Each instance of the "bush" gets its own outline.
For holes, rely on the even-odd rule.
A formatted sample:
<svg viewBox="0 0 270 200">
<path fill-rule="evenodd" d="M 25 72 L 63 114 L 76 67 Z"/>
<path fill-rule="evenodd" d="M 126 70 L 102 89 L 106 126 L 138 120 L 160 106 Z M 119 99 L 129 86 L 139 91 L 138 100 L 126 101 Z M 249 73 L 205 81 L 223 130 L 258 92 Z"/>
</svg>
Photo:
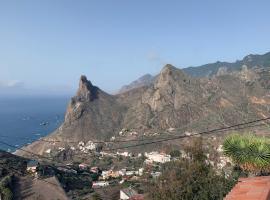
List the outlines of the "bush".
<svg viewBox="0 0 270 200">
<path fill-rule="evenodd" d="M 4 188 L 1 192 L 3 196 L 3 200 L 12 200 L 13 199 L 13 195 L 12 191 L 8 188 Z"/>
<path fill-rule="evenodd" d="M 0 188 L 2 188 L 11 187 L 12 181 L 12 177 L 11 176 L 7 176 L 3 178 L 0 182 Z"/>
<path fill-rule="evenodd" d="M 180 157 L 181 156 L 181 152 L 178 150 L 174 150 L 170 152 L 170 156 L 173 157 Z"/>
<path fill-rule="evenodd" d="M 148 187 L 148 199 L 155 200 L 161 200 L 165 199 L 170 200 L 214 200 L 222 200 L 227 193 L 229 192 L 236 182 L 237 179 L 235 179 L 232 177 L 226 178 L 224 173 L 220 174 L 217 173 L 209 163 L 208 165 L 206 161 L 206 157 L 204 154 L 202 146 L 202 141 L 199 139 L 194 142 L 192 146 L 186 149 L 189 158 L 183 159 L 179 161 L 170 162 L 163 165 L 162 171 L 162 175 Z"/>
</svg>

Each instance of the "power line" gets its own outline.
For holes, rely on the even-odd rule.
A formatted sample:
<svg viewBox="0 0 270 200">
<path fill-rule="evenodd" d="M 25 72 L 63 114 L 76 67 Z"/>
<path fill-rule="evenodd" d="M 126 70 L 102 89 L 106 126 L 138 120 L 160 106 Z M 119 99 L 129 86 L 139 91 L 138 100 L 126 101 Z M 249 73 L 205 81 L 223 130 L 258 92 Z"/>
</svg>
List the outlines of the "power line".
<svg viewBox="0 0 270 200">
<path fill-rule="evenodd" d="M 30 151 L 26 150 L 22 148 L 17 147 L 6 142 L 0 141 L 0 145 L 1 144 L 8 146 L 12 148 L 15 148 L 16 150 L 20 150 L 27 153 L 37 157 L 37 159 L 38 157 L 37 161 L 41 162 L 38 159 L 43 159 L 49 160 L 50 161 L 54 164 L 59 164 L 59 163 L 64 165 L 62 166 L 57 165 L 59 166 L 57 167 L 62 167 L 66 168 L 66 163 L 57 161 L 56 162 L 53 158 L 44 156 L 39 154 L 34 153 Z M 52 166 L 46 163 L 46 165 L 53 167 L 55 166 Z M 43 162 L 44 162 L 44 160 L 40 160 Z"/>
<path fill-rule="evenodd" d="M 109 140 L 97 141 L 93 141 L 90 140 L 87 142 L 91 141 L 93 143 L 99 144 L 114 143 L 119 143 L 134 142 L 138 142 L 147 140 L 160 139 L 164 139 L 162 138 L 146 138 L 148 137 L 141 139 L 122 140 Z M 69 144 L 83 142 L 83 141 L 79 140 L 81 141 L 58 140 L 48 140 L 41 138 L 38 139 L 31 142 L 33 142 L 40 141 L 38 142 L 56 143 L 65 143 Z M 264 118 L 252 121 L 245 123 L 234 125 L 236 126 L 240 126 L 245 124 L 254 123 L 262 121 L 269 120 L 270 118 L 269 116 L 268 118 Z M 33 140 L 32 138 L 28 137 L 16 137 L 17 140 L 18 139 Z M 1 134 L 0 137 L 5 138 L 15 138 L 10 136 Z"/>
<path fill-rule="evenodd" d="M 220 132 L 234 130 L 247 129 L 245 128 L 260 126 L 265 125 L 267 124 L 261 124 L 250 126 L 244 126 L 260 122 L 266 121 L 270 119 L 270 117 L 266 117 L 268 118 L 264 118 L 251 121 L 243 123 L 237 124 L 230 126 L 223 127 L 205 131 L 197 133 L 195 133 L 191 135 L 183 135 L 172 137 L 165 138 L 158 140 L 144 143 L 126 146 L 122 147 L 108 149 L 102 150 L 105 151 L 111 151 L 130 148 L 146 145 L 147 145 L 164 142 L 167 141 L 175 140 L 184 138 L 191 137 L 199 135 L 205 135 L 210 134 L 216 132 Z M 53 161 L 54 163 L 54 161 L 52 158 L 43 156 L 17 147 L 8 143 L 1 141 L 0 142 L 1 144 L 14 148 L 38 157 L 41 158 Z M 52 184 L 58 187 L 60 186 L 42 179 L 38 179 L 45 182 L 49 184 Z M 10 169 L 4 168 L 8 170 L 12 170 L 12 167 L 10 167 L 8 168 Z M 2 169 L 3 167 L 0 166 Z M 240 127 L 243 126 L 245 127 Z M 60 163 L 62 162 L 57 162 Z"/>
<path fill-rule="evenodd" d="M 248 127 L 240 127 L 238 126 L 242 126 L 260 122 L 266 121 L 270 119 L 270 117 L 266 117 L 268 118 L 264 118 L 251 121 L 238 124 L 237 124 L 230 126 L 214 129 L 201 132 L 190 135 L 191 136 L 187 135 L 176 136 L 174 137 L 162 138 L 159 140 L 152 141 L 144 143 L 126 146 L 123 147 L 113 148 L 102 150 L 105 151 L 110 151 L 124 149 L 140 146 L 158 143 L 162 142 L 167 141 L 185 138 L 188 137 L 192 137 L 198 135 L 210 134 L 214 132 L 225 131 L 231 130 L 232 129 L 238 127 L 236 130 L 244 129 Z M 36 156 L 45 159 L 49 160 L 54 161 L 52 158 L 43 156 L 17 147 L 13 145 L 11 145 L 5 142 L 1 141 L 0 142 L 0 143 L 5 145 L 22 151 Z M 146 141 L 144 140 L 136 140 L 139 141 Z M 88 153 L 85 154 L 89 155 Z"/>
<path fill-rule="evenodd" d="M 215 132 L 226 131 L 230 131 L 231 129 L 236 130 L 244 129 L 247 127 L 240 127 L 238 126 L 242 126 L 251 124 L 260 122 L 269 120 L 270 118 L 270 117 L 266 117 L 268 118 L 264 118 L 256 120 L 243 123 L 237 124 L 230 126 L 214 129 L 197 133 L 195 133 L 191 135 L 184 135 L 173 137 L 163 139 L 155 141 L 148 142 L 139 144 L 131 145 L 122 147 L 114 148 L 103 150 L 104 151 L 111 151 L 130 148 L 146 145 L 147 145 L 164 142 L 167 141 L 180 139 L 184 138 L 191 137 L 199 135 L 203 135 L 210 134 Z M 239 128 L 235 128 L 237 127 L 239 127 Z"/>
</svg>

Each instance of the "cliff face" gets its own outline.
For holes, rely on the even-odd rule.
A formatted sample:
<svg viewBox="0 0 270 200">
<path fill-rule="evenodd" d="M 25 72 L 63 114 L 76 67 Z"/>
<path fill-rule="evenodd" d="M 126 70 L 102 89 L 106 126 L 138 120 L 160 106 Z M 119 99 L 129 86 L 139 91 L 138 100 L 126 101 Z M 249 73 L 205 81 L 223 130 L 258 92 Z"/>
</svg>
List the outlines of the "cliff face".
<svg viewBox="0 0 270 200">
<path fill-rule="evenodd" d="M 90 81 L 88 81 L 86 77 L 82 76 L 80 79 L 79 88 L 76 95 L 71 100 L 68 106 L 64 122 L 61 126 L 53 135 L 55 135 L 58 137 L 62 137 L 66 139 L 87 141 L 91 139 L 108 139 L 116 131 L 120 129 L 121 124 L 125 107 L 119 104 L 114 96 L 108 94 L 101 90 L 97 87 L 92 85 Z"/>
</svg>

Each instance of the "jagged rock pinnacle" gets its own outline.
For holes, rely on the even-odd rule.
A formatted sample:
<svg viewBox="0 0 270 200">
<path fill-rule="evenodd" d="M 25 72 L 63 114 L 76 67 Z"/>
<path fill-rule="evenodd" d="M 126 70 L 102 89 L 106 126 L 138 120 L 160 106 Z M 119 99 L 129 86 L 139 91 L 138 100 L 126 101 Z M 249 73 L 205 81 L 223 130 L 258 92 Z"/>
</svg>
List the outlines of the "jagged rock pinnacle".
<svg viewBox="0 0 270 200">
<path fill-rule="evenodd" d="M 162 68 L 161 73 L 164 73 L 172 71 L 177 70 L 177 68 L 170 64 L 167 64 Z"/>
<path fill-rule="evenodd" d="M 186 79 L 187 77 L 187 76 L 182 70 L 177 68 L 170 64 L 168 64 L 164 66 L 161 71 L 159 78 L 160 80 L 158 81 L 166 82 L 171 79 L 176 80 Z"/>
<path fill-rule="evenodd" d="M 82 75 L 80 79 L 79 88 L 77 92 L 77 97 L 81 100 L 92 100 L 96 98 L 97 94 L 97 88 L 94 86 L 92 84 L 87 78 L 85 75 Z"/>
</svg>

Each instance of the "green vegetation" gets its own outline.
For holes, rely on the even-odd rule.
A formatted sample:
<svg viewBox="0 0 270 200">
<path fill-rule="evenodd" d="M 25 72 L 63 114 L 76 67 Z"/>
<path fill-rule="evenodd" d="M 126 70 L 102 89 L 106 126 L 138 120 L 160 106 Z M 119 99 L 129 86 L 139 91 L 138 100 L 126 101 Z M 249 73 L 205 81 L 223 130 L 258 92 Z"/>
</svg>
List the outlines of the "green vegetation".
<svg viewBox="0 0 270 200">
<path fill-rule="evenodd" d="M 178 150 L 173 150 L 170 152 L 170 156 L 174 158 L 180 157 L 181 156 L 181 152 Z"/>
<path fill-rule="evenodd" d="M 223 199 L 225 195 L 229 192 L 236 182 L 238 177 L 234 178 L 232 175 L 228 175 L 226 178 L 224 173 L 217 173 L 211 165 L 206 163 L 206 157 L 203 150 L 201 138 L 194 141 L 193 145 L 185 150 L 187 152 L 188 158 L 177 161 L 167 163 L 163 165 L 162 174 L 157 180 L 152 182 L 148 189 L 148 199 L 155 200 L 161 200 L 165 199 L 170 200 L 219 200 Z"/>
<path fill-rule="evenodd" d="M 5 177 L 1 179 L 0 184 L 0 193 L 3 197 L 3 200 L 12 200 L 13 196 L 12 189 L 11 191 L 12 185 L 12 176 L 5 176 Z"/>
<path fill-rule="evenodd" d="M 223 147 L 225 155 L 229 157 L 238 165 L 245 171 L 249 172 L 262 174 L 265 173 L 270 172 L 270 140 L 263 137 L 260 137 L 249 134 L 245 135 L 234 134 L 227 137 L 223 143 Z"/>
</svg>

